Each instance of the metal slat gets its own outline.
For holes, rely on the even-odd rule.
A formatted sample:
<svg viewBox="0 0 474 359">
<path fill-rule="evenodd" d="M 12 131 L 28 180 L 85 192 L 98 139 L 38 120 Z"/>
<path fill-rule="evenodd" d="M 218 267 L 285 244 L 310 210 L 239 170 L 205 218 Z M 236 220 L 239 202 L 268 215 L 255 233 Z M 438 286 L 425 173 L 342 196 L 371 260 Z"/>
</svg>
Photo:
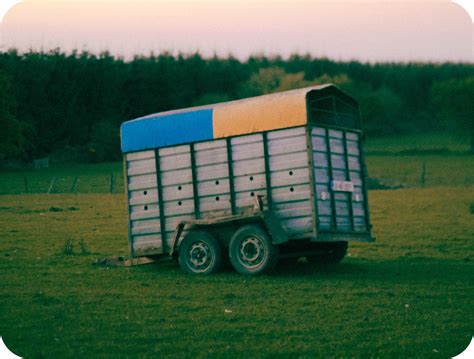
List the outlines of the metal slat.
<svg viewBox="0 0 474 359">
<path fill-rule="evenodd" d="M 346 131 L 343 131 L 343 135 L 344 153 L 346 160 L 346 179 L 347 181 L 351 181 L 349 166 L 349 162 L 347 146 Z M 345 195 L 348 197 L 349 201 L 349 211 L 351 226 L 351 231 L 354 231 L 354 225 L 353 208 L 352 193 L 349 193 Z"/>
<path fill-rule="evenodd" d="M 132 153 L 130 153 L 126 154 L 126 160 L 128 161 L 132 161 L 150 158 L 153 158 L 154 154 L 154 151 L 152 150 L 148 151 L 143 151 Z"/>
<path fill-rule="evenodd" d="M 160 160 L 159 150 L 157 148 L 155 151 L 156 177 L 157 177 L 158 201 L 158 204 L 160 216 L 160 227 L 162 247 L 163 253 L 166 253 L 168 250 L 166 239 L 166 233 L 165 216 L 163 196 L 163 188 L 161 179 Z"/>
<path fill-rule="evenodd" d="M 127 169 L 128 163 L 126 159 L 127 159 L 129 155 L 125 156 L 124 154 L 123 159 L 123 168 L 124 184 L 124 188 L 127 198 L 127 209 L 128 225 L 128 229 L 129 249 L 130 257 L 133 258 L 135 257 L 134 246 L 134 239 L 131 232 L 131 207 L 130 202 L 129 183 L 130 179 L 127 173 Z"/>
<path fill-rule="evenodd" d="M 278 218 L 282 219 L 288 217 L 289 220 L 295 216 L 301 216 L 301 205 L 311 209 L 304 215 L 311 218 L 311 230 L 314 237 L 316 229 L 313 224 L 316 223 L 315 216 L 312 210 L 311 204 L 314 199 L 311 190 L 312 178 L 308 170 L 308 154 L 310 147 L 308 144 L 308 127 L 303 127 L 295 129 L 289 129 L 267 132 L 264 141 L 267 146 L 268 151 L 263 158 L 268 159 L 268 166 L 262 161 L 263 166 L 262 171 L 269 180 L 262 184 L 268 184 L 271 188 L 271 192 L 270 205 Z M 285 228 L 292 233 L 304 234 L 308 232 L 308 228 L 299 221 L 293 221 Z"/>
<path fill-rule="evenodd" d="M 268 135 L 265 131 L 263 135 L 264 161 L 265 169 L 266 189 L 267 195 L 267 203 L 268 209 L 272 209 L 272 191 L 271 176 L 269 159 L 268 140 Z"/>
<path fill-rule="evenodd" d="M 196 167 L 196 163 L 195 152 L 194 143 L 190 143 L 191 164 L 192 178 L 193 190 L 194 208 L 195 218 L 198 219 L 200 218 L 199 197 L 198 192 L 198 183 Z"/>
<path fill-rule="evenodd" d="M 229 138 L 226 138 L 227 158 L 228 167 L 229 181 L 230 200 L 231 204 L 231 212 L 233 216 L 237 213 L 236 206 L 235 196 L 234 179 L 233 164 L 232 153 L 232 149 L 231 138 L 227 137 Z"/>
<path fill-rule="evenodd" d="M 364 157 L 362 149 L 362 139 L 360 135 L 358 137 L 359 154 L 360 152 L 359 161 L 359 165 L 361 173 L 362 185 L 364 197 L 364 204 L 365 216 L 366 232 L 370 232 L 370 218 L 368 206 L 368 194 L 366 182 L 367 176 L 366 167 L 364 166 L 365 160 L 364 162 Z"/>
<path fill-rule="evenodd" d="M 332 218 L 331 220 L 334 231 L 337 231 L 336 211 L 335 204 L 334 191 L 331 191 L 331 183 L 333 180 L 333 171 L 331 153 L 329 135 L 329 130 L 326 129 L 325 132 L 326 143 L 327 153 L 328 164 L 329 176 L 330 184 L 329 182 L 330 197 L 332 212 Z"/>
<path fill-rule="evenodd" d="M 162 242 L 160 234 L 146 234 L 142 235 L 138 235 L 134 236 L 135 241 L 134 244 L 134 252 L 139 256 L 146 255 L 147 251 L 149 253 L 151 248 L 152 254 L 159 254 L 163 253 L 163 248 L 161 244 Z"/>
</svg>

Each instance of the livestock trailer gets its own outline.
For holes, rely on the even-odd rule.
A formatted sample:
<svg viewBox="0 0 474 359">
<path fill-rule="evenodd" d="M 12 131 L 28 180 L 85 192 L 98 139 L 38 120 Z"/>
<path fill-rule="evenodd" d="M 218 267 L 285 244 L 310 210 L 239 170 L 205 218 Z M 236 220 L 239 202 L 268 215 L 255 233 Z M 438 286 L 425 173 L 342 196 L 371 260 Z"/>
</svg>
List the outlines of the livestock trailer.
<svg viewBox="0 0 474 359">
<path fill-rule="evenodd" d="M 197 274 L 208 274 L 217 271 L 225 259 L 229 258 L 235 269 L 244 274 L 258 274 L 267 271 L 275 265 L 279 258 L 306 257 L 310 260 L 337 262 L 344 258 L 349 241 L 372 241 L 366 183 L 366 168 L 362 151 L 362 135 L 357 101 L 333 85 L 322 85 L 234 101 L 159 113 L 125 122 L 120 126 L 128 206 L 129 250 L 132 258 L 168 255 L 177 256 L 184 271 Z"/>
</svg>

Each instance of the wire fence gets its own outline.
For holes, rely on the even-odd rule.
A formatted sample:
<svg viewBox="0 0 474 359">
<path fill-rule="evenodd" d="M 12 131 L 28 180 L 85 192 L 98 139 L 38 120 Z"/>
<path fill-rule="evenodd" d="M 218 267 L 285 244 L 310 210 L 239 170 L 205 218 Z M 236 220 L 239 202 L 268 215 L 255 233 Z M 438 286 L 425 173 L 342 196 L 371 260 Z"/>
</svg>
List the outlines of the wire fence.
<svg viewBox="0 0 474 359">
<path fill-rule="evenodd" d="M 52 176 L 48 177 L 44 176 L 34 177 L 25 175 L 23 176 L 15 176 L 0 182 L 0 194 L 10 194 L 43 193 L 47 194 L 70 193 L 123 193 L 124 187 L 123 174 L 111 173 L 104 175 L 83 175 L 61 176 Z"/>
<path fill-rule="evenodd" d="M 398 156 L 368 156 L 367 161 L 369 177 L 368 188 L 373 189 L 420 188 L 438 186 L 462 186 L 474 184 L 474 156 L 454 156 L 450 157 L 440 156 L 408 156 L 404 157 Z M 120 163 L 100 165 L 84 165 L 80 166 L 35 170 L 0 172 L 0 195 L 13 194 L 29 194 L 40 193 L 47 194 L 70 193 L 124 193 L 124 182 L 123 171 Z"/>
</svg>

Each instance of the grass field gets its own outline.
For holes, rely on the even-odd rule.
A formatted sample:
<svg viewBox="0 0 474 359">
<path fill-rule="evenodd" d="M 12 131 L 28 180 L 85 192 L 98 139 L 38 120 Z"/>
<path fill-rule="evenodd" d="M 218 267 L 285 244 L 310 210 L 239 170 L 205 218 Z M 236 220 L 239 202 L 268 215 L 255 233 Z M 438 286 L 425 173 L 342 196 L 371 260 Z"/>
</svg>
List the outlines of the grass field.
<svg viewBox="0 0 474 359">
<path fill-rule="evenodd" d="M 111 175 L 114 175 L 114 191 L 123 193 L 123 174 L 122 163 L 118 162 L 114 163 L 88 164 L 70 164 L 53 166 L 47 169 L 40 169 L 36 170 L 32 169 L 20 170 L 0 171 L 0 194 L 39 193 L 46 193 L 51 185 L 53 178 L 57 178 L 51 192 L 54 193 L 70 193 L 73 186 L 74 180 L 77 176 L 77 181 L 73 189 L 74 193 L 106 193 L 110 192 L 110 187 Z"/>
<path fill-rule="evenodd" d="M 469 146 L 469 135 L 462 136 L 458 134 L 443 132 L 436 132 L 430 133 L 416 134 L 398 135 L 382 136 L 367 136 L 364 146 L 367 154 L 371 154 L 384 153 L 384 154 L 411 153 L 447 152 L 462 153 L 468 152 Z"/>
<path fill-rule="evenodd" d="M 183 275 L 175 262 L 128 268 L 95 266 L 91 263 L 97 258 L 127 255 L 127 223 L 121 163 L 58 166 L 43 170 L 2 171 L 0 175 L 0 265 L 2 276 L 0 291 L 0 334 L 12 350 L 24 357 L 244 357 L 404 357 L 445 358 L 457 355 L 465 348 L 474 332 L 472 299 L 474 295 L 474 157 L 465 154 L 467 142 L 434 134 L 425 137 L 369 139 L 366 146 L 369 175 L 383 184 L 403 188 L 387 191 L 370 190 L 370 207 L 376 242 L 372 244 L 352 244 L 345 260 L 337 266 L 320 266 L 301 261 L 291 266 L 279 266 L 271 275 L 255 278 L 242 277 L 229 269 L 212 277 L 195 277 Z M 51 194 L 45 194 L 55 176 L 56 181 Z M 109 194 L 112 174 L 114 179 L 113 194 Z M 74 193 L 69 193 L 77 176 Z"/>
<path fill-rule="evenodd" d="M 100 194 L 0 195 L 0 265 L 2 276 L 0 290 L 0 333 L 9 347 L 19 355 L 26 357 L 216 357 L 404 357 L 447 358 L 458 354 L 466 347 L 473 333 L 474 259 L 474 215 L 471 208 L 474 202 L 474 185 L 459 187 L 442 187 L 403 189 L 388 191 L 370 191 L 370 203 L 376 243 L 351 245 L 348 257 L 338 266 L 319 266 L 301 262 L 294 266 L 279 267 L 272 275 L 248 279 L 229 270 L 211 277 L 195 277 L 182 274 L 175 262 L 128 268 L 92 266 L 92 261 L 98 257 L 127 255 L 125 202 L 123 195 Z"/>
</svg>

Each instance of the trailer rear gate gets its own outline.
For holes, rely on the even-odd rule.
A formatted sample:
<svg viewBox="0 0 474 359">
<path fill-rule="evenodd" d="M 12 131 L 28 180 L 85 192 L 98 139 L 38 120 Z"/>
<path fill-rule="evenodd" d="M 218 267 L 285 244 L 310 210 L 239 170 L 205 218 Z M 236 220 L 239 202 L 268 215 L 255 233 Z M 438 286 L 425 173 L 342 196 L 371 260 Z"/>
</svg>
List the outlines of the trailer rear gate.
<svg viewBox="0 0 474 359">
<path fill-rule="evenodd" d="M 363 166 L 361 162 L 359 134 L 348 130 L 334 130 L 323 128 L 312 128 L 313 158 L 317 199 L 317 207 L 318 229 L 322 232 L 336 232 L 349 233 L 354 232 L 358 233 L 367 231 L 367 219 L 365 207 L 366 202 L 363 183 Z M 332 191 L 331 186 L 332 181 L 347 181 L 353 183 L 353 192 Z"/>
</svg>

